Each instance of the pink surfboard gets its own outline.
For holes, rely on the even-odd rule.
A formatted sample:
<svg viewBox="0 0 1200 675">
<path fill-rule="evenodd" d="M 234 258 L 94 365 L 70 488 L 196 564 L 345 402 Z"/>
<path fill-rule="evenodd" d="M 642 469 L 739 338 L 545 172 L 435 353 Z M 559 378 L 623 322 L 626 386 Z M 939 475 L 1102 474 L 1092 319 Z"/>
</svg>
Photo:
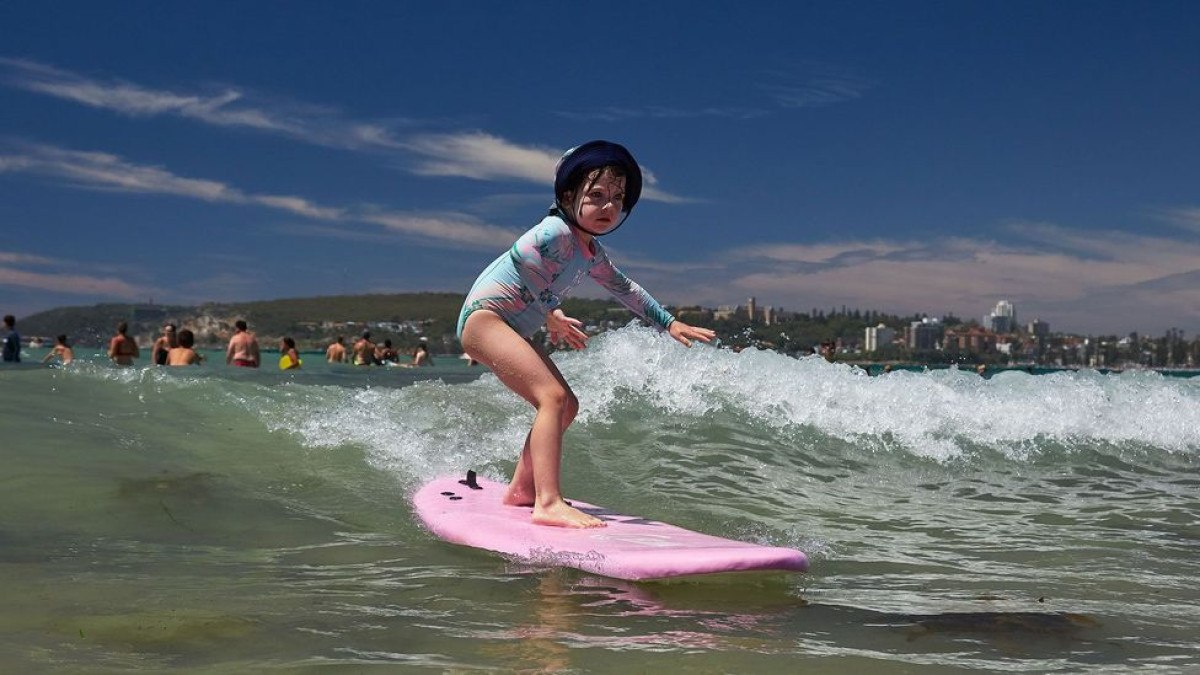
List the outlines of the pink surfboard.
<svg viewBox="0 0 1200 675">
<path fill-rule="evenodd" d="M 637 581 L 719 573 L 754 571 L 804 572 L 809 565 L 804 553 L 794 549 L 766 546 L 707 535 L 668 524 L 618 513 L 572 499 L 574 506 L 607 522 L 605 528 L 575 529 L 532 524 L 530 507 L 504 506 L 501 501 L 507 485 L 483 479 L 470 480 L 477 488 L 455 477 L 443 477 L 426 484 L 412 497 L 416 513 L 429 530 L 445 541 L 500 553 L 530 564 L 569 567 L 613 578 Z"/>
</svg>

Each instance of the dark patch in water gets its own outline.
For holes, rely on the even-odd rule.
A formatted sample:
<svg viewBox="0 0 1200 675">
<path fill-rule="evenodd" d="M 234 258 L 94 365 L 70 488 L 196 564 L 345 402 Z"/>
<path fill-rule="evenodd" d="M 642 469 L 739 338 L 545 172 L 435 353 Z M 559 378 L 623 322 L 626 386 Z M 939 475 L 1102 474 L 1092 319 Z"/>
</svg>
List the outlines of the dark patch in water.
<svg viewBox="0 0 1200 675">
<path fill-rule="evenodd" d="M 164 471 L 161 476 L 138 479 L 120 479 L 116 497 L 122 500 L 144 506 L 153 505 L 160 509 L 171 523 L 190 532 L 194 530 L 175 516 L 167 501 L 177 505 L 200 505 L 208 503 L 214 495 L 215 474 L 204 472 L 197 472 L 176 476 Z"/>
<path fill-rule="evenodd" d="M 251 638 L 258 629 L 256 622 L 245 617 L 182 609 L 159 612 L 97 615 L 83 615 L 55 620 L 51 625 L 57 631 L 84 641 L 101 643 L 113 648 L 177 653 L 197 650 L 210 651 L 220 645 L 226 645 Z"/>
<path fill-rule="evenodd" d="M 981 634 L 1014 637 L 1030 636 L 1068 638 L 1076 637 L 1083 630 L 1101 627 L 1100 622 L 1086 615 L 1069 613 L 1014 612 L 966 612 L 926 615 L 886 615 L 880 618 L 885 625 L 907 628 L 910 641 L 931 634 Z"/>
<path fill-rule="evenodd" d="M 160 476 L 149 478 L 119 480 L 117 495 L 120 499 L 137 500 L 151 498 L 158 502 L 165 497 L 195 500 L 204 500 L 212 496 L 215 475 L 207 472 L 198 472 L 177 476 L 165 471 Z"/>
</svg>

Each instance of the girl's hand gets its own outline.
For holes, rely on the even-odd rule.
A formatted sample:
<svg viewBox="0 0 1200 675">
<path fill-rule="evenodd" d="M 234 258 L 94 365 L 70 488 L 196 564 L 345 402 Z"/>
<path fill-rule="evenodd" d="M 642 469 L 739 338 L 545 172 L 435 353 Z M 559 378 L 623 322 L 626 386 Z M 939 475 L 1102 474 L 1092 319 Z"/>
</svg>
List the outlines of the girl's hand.
<svg viewBox="0 0 1200 675">
<path fill-rule="evenodd" d="M 574 349 L 582 349 L 586 346 L 589 336 L 582 330 L 582 321 L 566 316 L 562 309 L 555 309 L 547 316 L 546 324 L 552 344 L 560 344 L 564 342 Z"/>
<path fill-rule="evenodd" d="M 687 347 L 691 347 L 693 339 L 708 343 L 715 337 L 715 331 L 704 328 L 694 327 L 676 319 L 669 325 L 668 330 L 671 337 Z"/>
</svg>

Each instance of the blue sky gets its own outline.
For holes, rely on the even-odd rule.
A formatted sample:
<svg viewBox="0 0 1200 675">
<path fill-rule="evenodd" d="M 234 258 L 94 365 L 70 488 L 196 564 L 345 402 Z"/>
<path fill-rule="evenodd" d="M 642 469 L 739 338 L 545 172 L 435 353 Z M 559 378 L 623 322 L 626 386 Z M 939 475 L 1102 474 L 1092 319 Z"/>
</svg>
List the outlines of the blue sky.
<svg viewBox="0 0 1200 675">
<path fill-rule="evenodd" d="M 550 201 L 554 161 L 567 147 L 598 137 L 627 144 L 648 173 L 647 190 L 628 224 L 604 241 L 617 265 L 665 303 L 738 304 L 748 299 L 793 310 L 838 307 L 981 318 L 1001 299 L 1012 300 L 1022 322 L 1041 317 L 1055 330 L 1097 333 L 1200 331 L 1200 4 L 1189 2 L 696 3 L 668 2 L 410 2 L 0 3 L 0 311 L 20 316 L 57 306 L 117 302 L 196 303 L 366 292 L 465 291 L 481 269 L 538 219 Z"/>
</svg>

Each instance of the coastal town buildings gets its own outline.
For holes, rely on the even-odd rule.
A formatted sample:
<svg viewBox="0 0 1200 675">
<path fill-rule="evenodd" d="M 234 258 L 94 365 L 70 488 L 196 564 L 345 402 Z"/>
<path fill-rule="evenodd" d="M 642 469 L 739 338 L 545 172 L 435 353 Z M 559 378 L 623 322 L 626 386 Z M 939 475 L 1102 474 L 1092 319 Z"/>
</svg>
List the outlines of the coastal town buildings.
<svg viewBox="0 0 1200 675">
<path fill-rule="evenodd" d="M 906 341 L 908 348 L 914 351 L 931 351 L 940 349 L 944 333 L 942 322 L 936 318 L 926 317 L 918 321 L 911 322 L 907 331 Z"/>
<path fill-rule="evenodd" d="M 864 351 L 871 353 L 879 351 L 881 347 L 888 346 L 894 342 L 896 335 L 896 331 L 888 327 L 885 324 L 881 323 L 876 326 L 866 328 L 864 339 Z"/>
<path fill-rule="evenodd" d="M 782 310 L 769 305 L 760 308 L 755 297 L 749 297 L 746 306 L 721 305 L 711 314 L 715 320 L 730 320 L 738 318 L 742 318 L 753 324 L 760 324 L 771 327 L 785 316 Z"/>
<path fill-rule="evenodd" d="M 980 354 L 996 351 L 998 342 L 998 336 L 997 332 L 978 326 L 967 325 L 956 329 L 947 329 L 944 334 L 943 347 L 946 351 L 962 352 Z"/>
</svg>

